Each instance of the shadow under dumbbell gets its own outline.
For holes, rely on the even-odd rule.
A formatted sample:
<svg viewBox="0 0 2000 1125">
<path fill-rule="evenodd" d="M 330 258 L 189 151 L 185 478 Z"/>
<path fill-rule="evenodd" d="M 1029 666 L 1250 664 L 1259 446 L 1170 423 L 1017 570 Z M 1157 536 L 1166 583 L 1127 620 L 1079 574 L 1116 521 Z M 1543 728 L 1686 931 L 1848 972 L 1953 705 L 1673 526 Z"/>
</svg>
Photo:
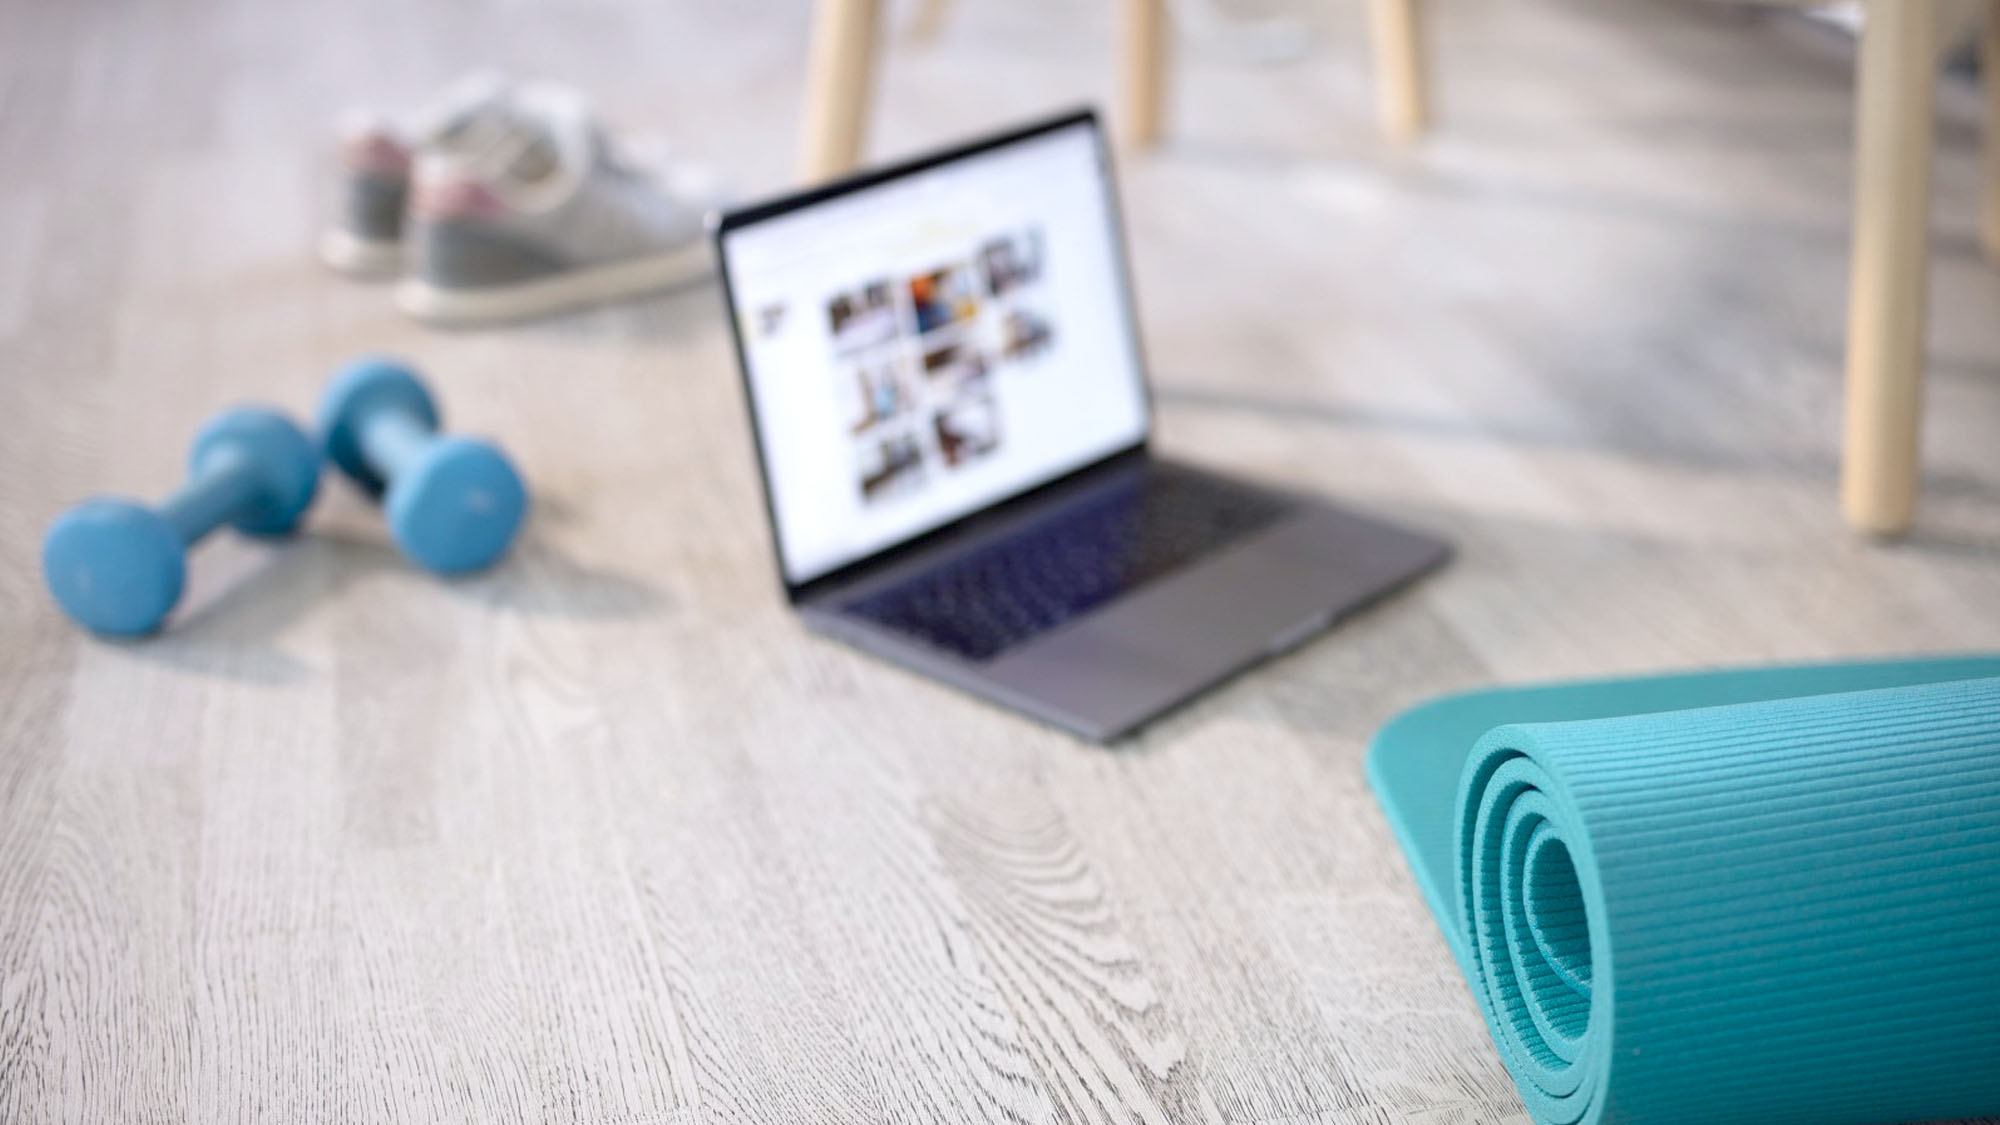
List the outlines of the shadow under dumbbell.
<svg viewBox="0 0 2000 1125">
<path fill-rule="evenodd" d="M 263 557 L 251 563 L 239 557 L 217 574 L 218 567 L 208 566 L 180 608 L 157 634 L 121 643 L 132 654 L 186 671 L 262 684 L 279 685 L 301 682 L 311 674 L 310 666 L 278 647 L 278 638 L 305 607 L 322 599 L 329 587 L 324 551 L 307 537 L 300 537 L 259 549 Z"/>
<path fill-rule="evenodd" d="M 238 572 L 211 594 L 201 590 L 159 636 L 132 646 L 134 651 L 189 669 L 266 682 L 291 682 L 304 676 L 308 668 L 276 647 L 277 638 L 304 613 L 337 597 L 350 585 L 374 575 L 397 573 L 428 584 L 438 593 L 502 611 L 586 620 L 641 618 L 662 609 L 666 598 L 640 579 L 581 564 L 530 531 L 500 564 L 476 574 L 441 580 L 414 568 L 387 541 L 336 531 L 310 531 L 274 549 L 246 572 Z"/>
<path fill-rule="evenodd" d="M 488 571 L 443 583 L 456 594 L 484 605 L 527 614 L 589 620 L 611 620 L 644 617 L 665 607 L 667 599 L 657 589 L 637 578 L 577 562 L 534 533 L 531 523 L 530 531 L 517 543 L 507 560 Z"/>
</svg>

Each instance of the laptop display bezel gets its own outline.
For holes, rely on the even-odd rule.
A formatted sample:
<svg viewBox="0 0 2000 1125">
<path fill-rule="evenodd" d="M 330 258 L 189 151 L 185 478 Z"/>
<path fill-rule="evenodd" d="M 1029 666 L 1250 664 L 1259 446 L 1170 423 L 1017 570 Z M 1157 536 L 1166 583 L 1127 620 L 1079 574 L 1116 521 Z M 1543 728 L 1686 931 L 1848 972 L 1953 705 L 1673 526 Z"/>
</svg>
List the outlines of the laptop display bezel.
<svg viewBox="0 0 2000 1125">
<path fill-rule="evenodd" d="M 757 459 L 765 514 L 778 575 L 788 600 L 794 604 L 876 568 L 902 560 L 987 518 L 998 518 L 1084 476 L 1146 455 L 1154 427 L 1154 405 L 1139 324 L 1124 222 L 1112 159 L 1097 112 L 1088 106 L 896 163 L 871 169 L 793 193 L 724 212 L 713 221 L 711 235 Z M 1118 301 L 1144 407 L 1138 440 L 1049 480 L 1021 489 L 909 538 L 900 540 L 804 581 L 794 582 L 787 570 L 765 438 L 760 424 L 742 317 L 737 306 L 727 247 L 730 233 L 898 179 L 922 174 L 938 167 L 1078 126 L 1087 126 L 1099 153 L 1119 285 Z"/>
</svg>

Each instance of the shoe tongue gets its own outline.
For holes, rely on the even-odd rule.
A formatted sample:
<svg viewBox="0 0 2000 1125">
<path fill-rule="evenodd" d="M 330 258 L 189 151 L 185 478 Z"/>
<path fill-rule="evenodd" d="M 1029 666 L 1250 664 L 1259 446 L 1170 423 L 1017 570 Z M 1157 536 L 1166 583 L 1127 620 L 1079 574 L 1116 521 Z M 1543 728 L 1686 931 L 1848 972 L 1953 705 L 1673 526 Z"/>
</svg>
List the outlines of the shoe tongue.
<svg viewBox="0 0 2000 1125">
<path fill-rule="evenodd" d="M 492 148 L 485 162 L 490 186 L 516 208 L 538 211 L 562 202 L 604 154 L 604 141 L 580 97 L 560 88 L 527 89 L 518 97 L 505 139 Z"/>
<path fill-rule="evenodd" d="M 529 190 L 548 182 L 562 171 L 561 153 L 547 137 L 536 133 L 525 133 L 519 138 L 521 143 L 511 151 L 499 171 L 498 179 L 505 184 Z"/>
<path fill-rule="evenodd" d="M 435 101 L 417 114 L 410 124 L 410 135 L 419 146 L 469 152 L 494 139 L 511 113 L 508 105 L 510 86 L 504 77 L 495 72 L 478 72 L 461 78 L 440 95 Z"/>
</svg>

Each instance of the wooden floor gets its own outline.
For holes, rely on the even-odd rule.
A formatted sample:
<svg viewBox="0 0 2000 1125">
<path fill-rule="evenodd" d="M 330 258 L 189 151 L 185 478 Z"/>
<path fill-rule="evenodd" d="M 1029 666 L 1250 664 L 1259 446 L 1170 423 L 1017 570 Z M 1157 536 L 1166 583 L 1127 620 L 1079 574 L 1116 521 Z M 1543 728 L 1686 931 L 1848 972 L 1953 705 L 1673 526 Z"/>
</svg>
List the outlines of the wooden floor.
<svg viewBox="0 0 2000 1125">
<path fill-rule="evenodd" d="M 1365 738 L 1393 710 L 1444 689 L 1527 679 L 1772 659 L 2000 646 L 2000 274 L 1977 257 L 1975 128 L 1954 110 L 1941 126 L 1925 505 L 1914 537 L 1889 546 L 1849 536 L 1835 509 L 1851 70 L 1837 47 L 1722 8 L 1647 0 L 1437 0 L 1441 132 L 1407 155 L 1374 139 L 1360 5 L 1331 5 L 1306 62 L 1261 69 L 1197 47 L 1182 66 L 1168 147 L 1124 172 L 1166 450 L 1395 514 L 1455 539 L 1458 562 L 1400 599 L 1182 711 L 1121 750 L 1096 750 L 804 633 L 779 602 L 730 350 L 714 289 L 492 333 L 434 333 L 315 265 L 309 250 L 329 193 L 328 122 L 356 99 L 399 107 L 480 62 L 586 82 L 621 128 L 671 137 L 759 190 L 782 183 L 794 152 L 805 6 L 641 0 L 16 1 L 0 5 L 0 1120 L 7 1122 L 1335 1122 L 1520 1120 L 1518 1103 L 1360 773 Z M 397 559 L 374 512 L 334 480 L 305 537 L 277 548 L 224 538 L 198 551 L 188 603 L 165 636 L 131 645 L 85 639 L 50 608 L 35 563 L 43 527 L 90 492 L 165 493 L 199 419 L 229 401 L 260 398 L 304 413 L 335 364 L 371 350 L 409 355 L 435 377 L 459 426 L 499 436 L 527 471 L 538 505 L 517 556 L 487 576 L 440 585 Z M 961 0 L 941 40 L 889 50 L 876 151 L 900 152 L 1112 90 L 1110 5 Z"/>
</svg>

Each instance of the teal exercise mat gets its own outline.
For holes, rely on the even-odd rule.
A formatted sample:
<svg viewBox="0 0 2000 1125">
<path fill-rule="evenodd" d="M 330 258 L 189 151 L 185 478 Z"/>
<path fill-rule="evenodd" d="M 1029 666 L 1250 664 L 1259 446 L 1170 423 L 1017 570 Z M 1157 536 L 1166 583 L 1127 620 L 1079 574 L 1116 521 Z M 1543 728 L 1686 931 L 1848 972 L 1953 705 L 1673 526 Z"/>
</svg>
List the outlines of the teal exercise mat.
<svg viewBox="0 0 2000 1125">
<path fill-rule="evenodd" d="M 1411 708 L 1390 719 L 1371 740 L 1365 770 L 1433 913 L 1457 953 L 1463 956 L 1450 908 L 1455 864 L 1454 799 L 1460 774 L 1475 742 L 1491 728 L 1507 723 L 1587 720 L 1958 680 L 2000 677 L 2000 654 L 1951 657 L 1769 666 L 1476 690 L 1445 696 Z"/>
<path fill-rule="evenodd" d="M 1370 750 L 1368 771 L 1530 1112 L 1540 1122 L 1876 1122 L 2000 1115 L 2000 657 L 1761 669 L 1472 693 L 1421 706 L 1386 725 Z"/>
</svg>

